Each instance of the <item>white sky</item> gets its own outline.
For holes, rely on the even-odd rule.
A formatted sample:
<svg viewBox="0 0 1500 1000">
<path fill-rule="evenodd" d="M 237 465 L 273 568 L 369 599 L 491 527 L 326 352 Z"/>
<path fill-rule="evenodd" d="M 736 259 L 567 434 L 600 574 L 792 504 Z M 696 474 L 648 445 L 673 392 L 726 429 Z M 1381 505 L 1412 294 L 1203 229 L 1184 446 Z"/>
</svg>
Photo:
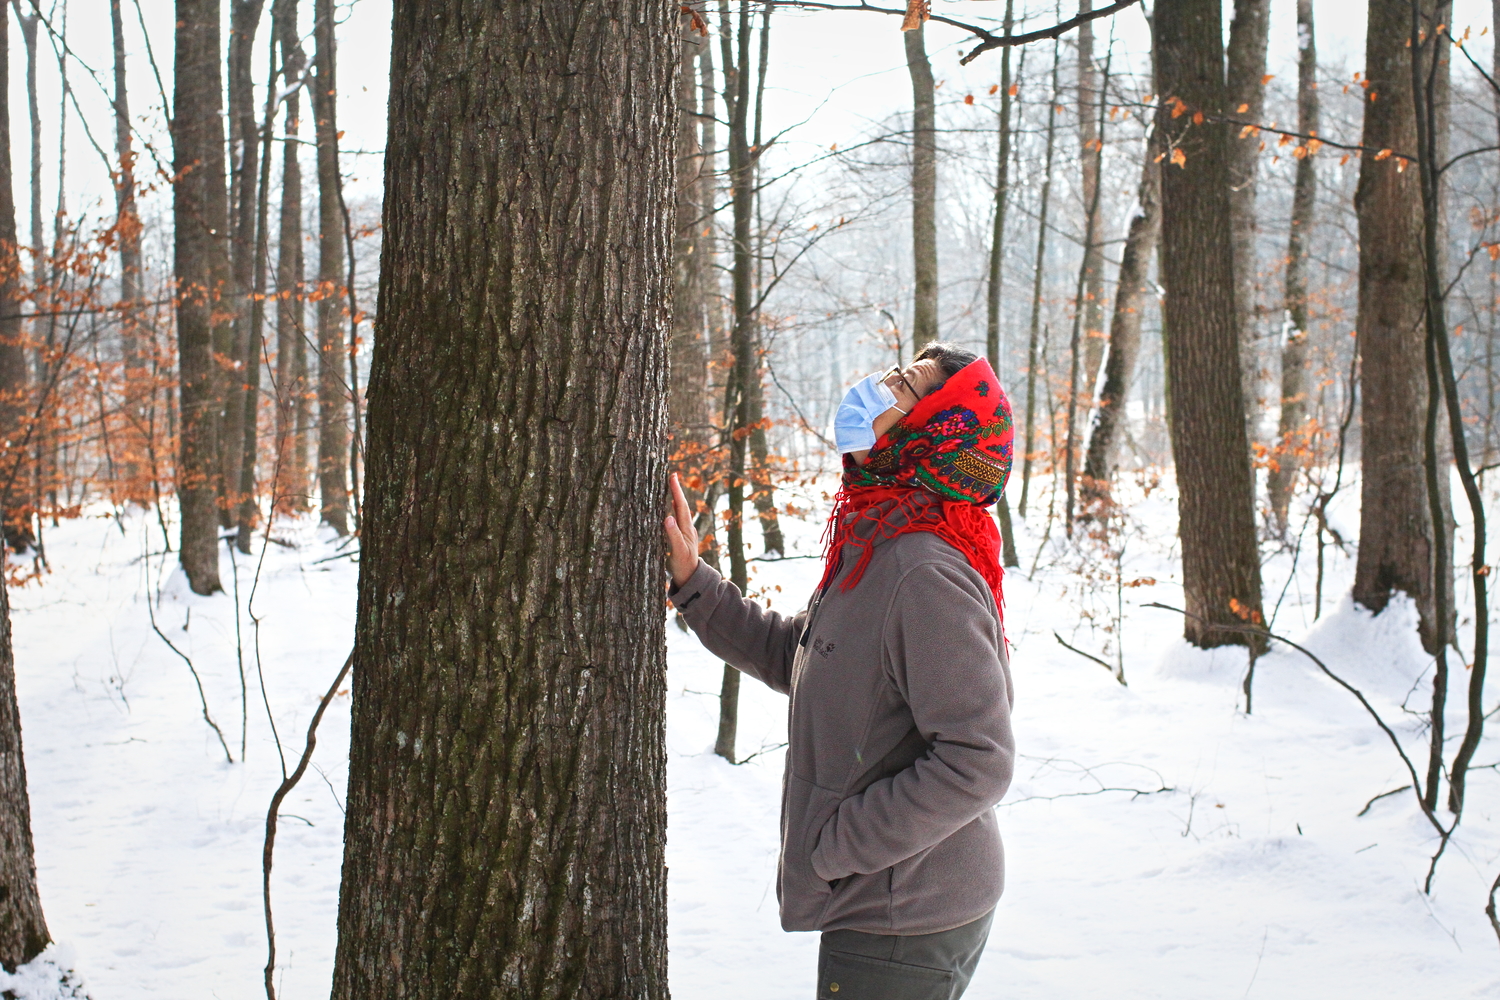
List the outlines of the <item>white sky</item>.
<svg viewBox="0 0 1500 1000">
<path fill-rule="evenodd" d="M 898 19 L 873 13 L 781 11 L 773 21 L 766 127 L 767 135 L 797 124 L 784 141 L 789 150 L 850 141 L 873 122 L 910 105 Z M 355 0 L 340 4 L 340 127 L 346 130 L 342 148 L 380 152 L 384 145 L 391 0 Z M 134 0 L 124 1 L 133 115 L 142 131 L 153 136 L 164 161 L 171 161 L 162 102 L 149 67 Z M 1316 0 L 1319 62 L 1357 69 L 1362 65 L 1365 4 L 1356 0 Z M 999 78 L 1000 52 L 986 53 L 967 68 L 957 66 L 967 36 L 955 29 L 930 23 L 928 45 L 936 76 L 948 91 L 984 93 Z M 113 199 L 104 168 L 72 113 L 68 125 L 68 196 L 70 212 L 101 212 Z M 111 34 L 106 0 L 72 0 L 67 39 L 76 56 L 112 88 Z M 25 62 L 20 33 L 12 14 L 10 94 L 14 173 L 21 233 L 28 232 L 27 193 L 29 137 L 25 99 Z M 44 213 L 50 217 L 56 198 L 59 92 L 56 62 L 43 30 L 39 89 L 43 128 Z M 169 0 L 138 0 L 166 91 L 172 92 L 173 5 Z M 77 61 L 70 68 L 72 87 L 101 147 L 113 151 L 113 126 L 106 97 Z M 1147 37 L 1140 7 L 1096 23 L 1096 51 L 1102 53 L 1113 22 L 1123 60 L 1142 67 Z M 1273 0 L 1269 68 L 1272 73 L 1290 73 L 1295 37 L 1294 0 Z M 346 157 L 351 201 L 377 196 L 382 175 L 379 155 Z M 1002 0 L 936 0 L 934 11 L 958 19 L 1000 19 Z M 1459 30 L 1472 25 L 1475 36 L 1491 22 L 1488 0 L 1459 0 L 1454 20 Z M 1055 23 L 1052 5 L 1022 2 L 1019 6 L 1034 13 L 1026 27 Z M 59 30 L 69 0 L 39 0 Z M 268 22 L 261 30 L 255 71 L 264 72 Z M 311 2 L 304 2 L 300 26 L 305 34 L 311 27 Z M 1475 51 L 1487 60 L 1490 38 L 1475 39 Z M 1233 4 L 1226 2 L 1225 31 Z M 1458 63 L 1454 72 L 1470 72 Z"/>
</svg>

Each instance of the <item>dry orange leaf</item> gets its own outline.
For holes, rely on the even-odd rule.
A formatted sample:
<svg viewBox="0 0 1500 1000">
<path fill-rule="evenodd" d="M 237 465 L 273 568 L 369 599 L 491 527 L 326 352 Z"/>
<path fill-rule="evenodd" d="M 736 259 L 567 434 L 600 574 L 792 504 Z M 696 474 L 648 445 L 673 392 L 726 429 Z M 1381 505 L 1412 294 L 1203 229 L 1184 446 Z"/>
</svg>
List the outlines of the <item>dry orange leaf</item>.
<svg viewBox="0 0 1500 1000">
<path fill-rule="evenodd" d="M 1375 160 L 1380 161 L 1388 158 L 1392 155 L 1393 150 L 1389 148 L 1385 148 L 1376 153 Z"/>
<path fill-rule="evenodd" d="M 988 93 L 990 95 L 994 95 L 999 89 L 999 84 L 995 84 L 990 87 Z"/>
<path fill-rule="evenodd" d="M 1204 114 L 1200 111 L 1195 113 L 1192 120 L 1194 125 L 1201 125 L 1204 120 Z"/>
<path fill-rule="evenodd" d="M 1236 108 L 1236 113 L 1240 113 L 1242 114 L 1248 112 L 1249 108 L 1248 103 L 1242 103 Z"/>
<path fill-rule="evenodd" d="M 1262 86 L 1263 86 L 1275 78 L 1275 74 L 1264 74 L 1260 82 Z"/>
<path fill-rule="evenodd" d="M 1182 168 L 1185 168 L 1186 156 L 1180 148 L 1173 148 L 1171 155 L 1170 162 Z"/>
<path fill-rule="evenodd" d="M 967 94 L 964 98 L 964 103 L 967 105 L 974 105 L 974 98 L 972 94 Z"/>
</svg>

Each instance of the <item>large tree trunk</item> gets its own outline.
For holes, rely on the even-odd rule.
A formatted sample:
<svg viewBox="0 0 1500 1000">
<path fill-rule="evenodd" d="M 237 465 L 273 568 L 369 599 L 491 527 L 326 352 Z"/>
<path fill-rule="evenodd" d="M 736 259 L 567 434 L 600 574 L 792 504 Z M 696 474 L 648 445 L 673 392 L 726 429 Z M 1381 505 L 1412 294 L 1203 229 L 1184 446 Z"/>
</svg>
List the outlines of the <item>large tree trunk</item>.
<svg viewBox="0 0 1500 1000">
<path fill-rule="evenodd" d="M 308 437 L 311 424 L 305 325 L 304 255 L 302 235 L 302 177 L 299 155 L 300 86 L 287 96 L 286 100 L 276 277 L 277 403 L 278 481 L 273 495 L 276 507 L 298 513 L 309 509 Z M 277 0 L 273 8 L 274 31 L 282 49 L 284 85 L 289 86 L 301 79 L 306 64 L 297 27 L 297 0 Z"/>
<path fill-rule="evenodd" d="M 221 297 L 230 274 L 224 232 L 227 224 L 220 60 L 220 6 L 218 0 L 178 0 L 177 11 L 172 133 L 176 182 L 173 187 L 180 405 L 179 457 L 177 484 L 181 522 L 180 560 L 193 591 L 202 595 L 218 591 L 217 502 L 221 472 L 218 443 L 223 403 L 215 358 L 216 334 L 223 334 Z"/>
<path fill-rule="evenodd" d="M 677 9 L 660 3 L 475 5 L 462 0 L 405 0 L 395 3 L 379 317 L 372 369 L 367 485 L 356 630 L 350 773 L 333 997 L 337 1000 L 667 997 L 663 584 L 658 509 L 665 478 Z"/>
<path fill-rule="evenodd" d="M 348 462 L 350 440 L 348 422 L 349 391 L 343 373 L 347 353 L 342 326 L 345 300 L 344 245 L 336 119 L 336 48 L 333 0 L 315 0 L 315 76 L 310 88 L 315 119 L 319 197 L 319 256 L 317 314 L 319 434 L 318 459 L 321 518 L 341 536 L 348 534 L 349 510 Z"/>
<path fill-rule="evenodd" d="M 245 437 L 245 394 L 252 374 L 244 364 L 251 338 L 253 276 L 255 257 L 257 188 L 260 147 L 254 102 L 254 85 L 251 61 L 264 0 L 230 0 L 230 34 L 227 59 L 230 168 L 230 224 L 234 235 L 230 242 L 231 282 L 229 293 L 233 311 L 231 352 L 225 366 L 225 415 L 219 450 L 225 485 L 222 507 L 225 527 L 231 526 L 243 502 L 241 475 Z"/>
<path fill-rule="evenodd" d="M 1381 612 L 1397 590 L 1409 594 L 1418 607 L 1423 647 L 1433 654 L 1452 631 L 1452 621 L 1439 624 L 1435 617 L 1436 587 L 1441 586 L 1452 609 L 1452 576 L 1435 579 L 1433 526 L 1424 465 L 1424 435 L 1429 397 L 1425 351 L 1420 172 L 1398 156 L 1363 155 L 1355 198 L 1360 248 L 1357 329 L 1361 353 L 1361 522 L 1353 597 L 1371 611 Z M 1371 0 L 1368 8 L 1363 145 L 1414 156 L 1416 141 L 1409 49 L 1409 0 Z M 1447 472 L 1438 477 L 1443 532 L 1451 537 Z M 1424 0 L 1423 12 L 1431 15 L 1433 2 Z"/>
<path fill-rule="evenodd" d="M 6 585 L 0 579 L 0 963 L 8 972 L 38 956 L 51 940 L 45 923 L 37 885 L 20 715 L 17 703 L 10 612 Z M 4 28 L 0 28 L 0 47 L 4 46 Z"/>
<path fill-rule="evenodd" d="M 34 543 L 27 503 L 27 420 L 29 408 L 28 361 L 21 313 L 24 300 L 11 167 L 11 137 L 8 99 L 9 79 L 8 18 L 0 18 L 6 23 L 0 26 L 0 315 L 0 426 L 0 441 L 9 442 L 2 452 L 4 461 L 0 468 L 0 558 L 6 545 L 19 552 Z"/>
<path fill-rule="evenodd" d="M 995 200 L 987 282 L 986 355 L 992 368 L 998 375 L 1004 372 L 1001 356 L 1000 320 L 1003 285 L 1002 277 L 1007 204 L 1010 191 L 1009 172 L 1011 153 L 1011 63 L 1012 47 L 1007 46 L 1002 51 Z M 1003 491 L 995 507 L 1001 531 L 1003 564 L 1008 567 L 1020 566 L 1008 499 Z M 1002 33 L 1009 36 L 1014 25 L 1014 0 L 1007 0 Z"/>
<path fill-rule="evenodd" d="M 1242 136 L 1243 128 L 1234 128 L 1229 135 L 1229 184 L 1235 294 L 1235 319 L 1239 348 L 1243 398 L 1249 436 L 1253 440 L 1258 422 L 1260 373 L 1257 314 L 1258 289 L 1255 244 L 1257 228 L 1256 203 L 1256 181 L 1261 137 L 1253 132 Z M 1227 109 L 1233 116 L 1249 122 L 1263 121 L 1269 0 L 1234 0 L 1234 12 L 1227 48 Z"/>
<path fill-rule="evenodd" d="M 150 380 L 150 353 L 139 324 L 141 261 L 141 227 L 136 208 L 133 143 L 129 110 L 122 0 L 110 0 L 113 46 L 114 108 L 117 163 L 115 228 L 120 257 L 121 342 L 123 362 L 123 393 L 124 441 L 121 491 L 124 498 L 143 505 L 151 501 L 154 472 L 147 459 L 153 445 L 147 439 L 151 425 L 150 404 L 153 392 Z M 5 173 L 9 173 L 7 135 Z M 8 198 L 10 186 L 8 179 L 4 183 Z"/>
<path fill-rule="evenodd" d="M 1316 146 L 1303 140 L 1296 168 L 1285 277 L 1285 309 L 1288 328 L 1282 349 L 1279 426 L 1273 466 L 1269 472 L 1267 490 L 1275 526 L 1280 534 L 1286 535 L 1290 498 L 1310 440 L 1307 431 L 1308 310 L 1307 249 L 1314 223 L 1316 192 Z M 1298 132 L 1316 137 L 1320 129 L 1316 71 L 1316 56 L 1312 0 L 1297 0 L 1297 22 L 1299 57 L 1298 100 Z"/>
<path fill-rule="evenodd" d="M 914 277 L 914 307 L 912 331 L 912 349 L 913 355 L 926 343 L 939 338 L 938 315 L 938 268 L 936 226 L 936 143 L 934 78 L 925 49 L 925 29 L 919 26 L 903 34 L 907 64 L 913 93 L 912 166 L 911 182 Z"/>
<path fill-rule="evenodd" d="M 1054 40 L 1051 80 L 1048 103 L 1043 179 L 1041 187 L 1028 340 L 1028 356 L 1023 444 L 1022 487 L 1018 508 L 1021 518 L 1026 516 L 1032 474 L 1035 443 L 1036 395 L 1041 363 L 1040 343 L 1042 295 L 1046 258 L 1049 210 L 1055 148 L 1059 68 L 1059 44 Z M 1050 395 L 1051 389 L 1043 377 L 1042 390 Z"/>
<path fill-rule="evenodd" d="M 1181 152 L 1185 162 L 1163 167 L 1161 257 L 1167 349 L 1172 385 L 1169 416 L 1179 493 L 1186 639 L 1201 647 L 1241 643 L 1260 649 L 1260 640 L 1212 628 L 1215 623 L 1243 626 L 1242 614 L 1261 620 L 1261 587 L 1253 501 L 1253 484 L 1241 390 L 1231 240 L 1229 128 L 1211 120 L 1223 113 L 1225 100 L 1221 16 L 1219 0 L 1181 0 L 1155 8 L 1158 86 L 1165 99 L 1157 118 L 1165 146 Z"/>
<path fill-rule="evenodd" d="M 1151 257 L 1156 250 L 1161 220 L 1161 172 L 1156 157 L 1160 150 L 1154 137 L 1147 143 L 1138 190 L 1138 208 L 1129 225 L 1120 268 L 1103 385 L 1087 451 L 1081 487 L 1084 512 L 1088 513 L 1110 495 L 1110 483 L 1117 466 L 1118 445 L 1141 346 L 1141 322 L 1145 304 Z"/>
<path fill-rule="evenodd" d="M 1085 278 L 1082 307 L 1082 373 L 1077 420 L 1085 420 L 1091 407 L 1099 370 L 1104 358 L 1105 339 L 1103 326 L 1105 265 L 1102 212 L 1096 210 L 1102 155 L 1099 116 L 1100 89 L 1098 72 L 1094 66 L 1093 21 L 1079 26 L 1077 96 L 1082 184 L 1082 201 L 1085 208 L 1083 271 Z M 1092 0 L 1079 0 L 1079 14 L 1092 11 Z"/>
</svg>

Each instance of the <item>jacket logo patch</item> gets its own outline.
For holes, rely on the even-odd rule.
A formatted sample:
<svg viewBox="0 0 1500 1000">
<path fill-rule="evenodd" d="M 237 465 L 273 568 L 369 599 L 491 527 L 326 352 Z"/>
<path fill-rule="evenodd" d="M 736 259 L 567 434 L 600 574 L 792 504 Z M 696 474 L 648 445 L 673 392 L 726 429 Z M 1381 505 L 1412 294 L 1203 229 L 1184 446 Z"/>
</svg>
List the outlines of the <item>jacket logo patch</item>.
<svg viewBox="0 0 1500 1000">
<path fill-rule="evenodd" d="M 826 658 L 833 652 L 836 646 L 834 642 L 824 640 L 820 637 L 814 637 L 813 644 L 814 651 Z"/>
</svg>

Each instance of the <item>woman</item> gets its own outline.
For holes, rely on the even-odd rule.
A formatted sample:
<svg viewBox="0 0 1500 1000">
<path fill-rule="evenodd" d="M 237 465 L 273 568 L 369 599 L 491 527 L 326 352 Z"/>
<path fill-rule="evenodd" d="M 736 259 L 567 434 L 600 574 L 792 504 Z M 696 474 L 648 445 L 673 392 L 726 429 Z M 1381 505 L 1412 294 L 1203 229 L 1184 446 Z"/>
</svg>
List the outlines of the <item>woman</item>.
<svg viewBox="0 0 1500 1000">
<path fill-rule="evenodd" d="M 791 698 L 788 749 L 783 787 L 778 895 L 784 930 L 822 932 L 817 996 L 823 1000 L 956 1000 L 964 991 L 978 962 L 1003 885 L 1003 853 L 994 810 L 1011 780 L 1014 754 L 1009 666 L 1002 628 L 998 531 L 985 509 L 999 497 L 1010 467 L 1012 430 L 1009 404 L 990 365 L 969 352 L 935 342 L 923 350 L 909 368 L 864 380 L 846 396 L 835 425 L 845 473 L 829 524 L 824 576 L 807 609 L 789 620 L 746 599 L 698 557 L 698 540 L 681 486 L 672 478 L 673 515 L 665 519 L 673 602 L 708 650 Z"/>
</svg>

